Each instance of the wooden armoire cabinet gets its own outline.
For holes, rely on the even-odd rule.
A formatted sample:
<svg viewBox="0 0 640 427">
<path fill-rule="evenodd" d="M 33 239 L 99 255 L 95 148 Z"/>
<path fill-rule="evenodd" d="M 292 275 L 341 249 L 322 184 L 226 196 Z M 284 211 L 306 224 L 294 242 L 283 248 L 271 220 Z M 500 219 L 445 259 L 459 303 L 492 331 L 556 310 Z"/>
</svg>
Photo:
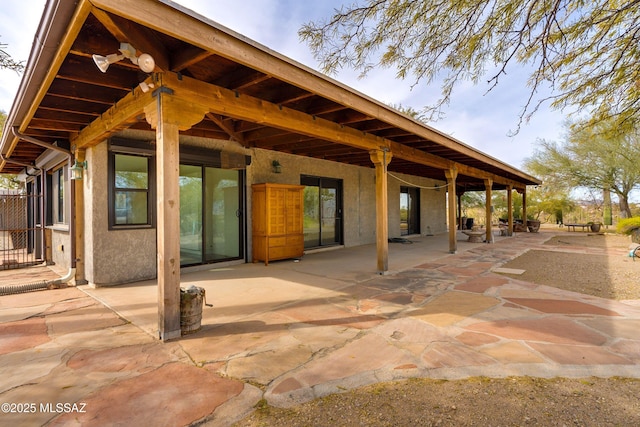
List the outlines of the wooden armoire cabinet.
<svg viewBox="0 0 640 427">
<path fill-rule="evenodd" d="M 303 192 L 304 186 L 299 185 L 277 184 L 266 183 L 252 185 L 252 218 L 253 262 L 262 261 L 268 266 L 268 261 L 302 257 L 304 250 L 303 219 Z"/>
</svg>

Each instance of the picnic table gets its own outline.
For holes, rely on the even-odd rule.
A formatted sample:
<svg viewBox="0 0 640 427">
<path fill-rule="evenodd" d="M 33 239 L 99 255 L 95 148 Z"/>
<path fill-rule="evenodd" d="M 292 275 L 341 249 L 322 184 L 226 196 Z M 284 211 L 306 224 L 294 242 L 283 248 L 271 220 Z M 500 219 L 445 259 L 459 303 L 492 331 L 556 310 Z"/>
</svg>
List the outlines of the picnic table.
<svg viewBox="0 0 640 427">
<path fill-rule="evenodd" d="M 576 223 L 573 223 L 569 224 L 565 224 L 567 227 L 568 231 L 572 231 L 572 227 L 574 232 L 575 230 L 576 232 L 576 227 L 581 227 L 583 232 L 584 230 L 585 232 L 585 228 L 589 231 L 591 227 L 591 224 L 584 224 Z"/>
</svg>

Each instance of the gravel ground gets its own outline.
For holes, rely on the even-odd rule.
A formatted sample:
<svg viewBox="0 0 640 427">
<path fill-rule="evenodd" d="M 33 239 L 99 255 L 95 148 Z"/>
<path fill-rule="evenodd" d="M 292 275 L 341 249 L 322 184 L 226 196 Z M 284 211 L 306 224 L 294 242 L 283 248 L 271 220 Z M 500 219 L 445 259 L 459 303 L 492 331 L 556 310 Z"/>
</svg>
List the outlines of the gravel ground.
<svg viewBox="0 0 640 427">
<path fill-rule="evenodd" d="M 576 233 L 576 235 L 563 235 L 553 237 L 545 244 L 550 250 L 532 250 L 502 266 L 509 268 L 524 269 L 525 273 L 517 277 L 523 280 L 539 284 L 543 284 L 577 292 L 614 300 L 640 300 L 640 260 L 629 258 L 628 253 L 631 242 L 628 236 L 597 234 L 588 234 Z M 604 253 L 580 253 L 591 249 Z"/>
<path fill-rule="evenodd" d="M 640 426 L 640 380 L 594 378 L 585 380 L 563 379 L 540 379 L 519 377 L 502 379 L 474 378 L 456 381 L 440 381 L 424 379 L 414 379 L 396 383 L 378 384 L 312 401 L 291 409 L 281 409 L 264 406 L 236 426 L 310 426 L 352 427 L 357 426 L 592 426 Z"/>
<path fill-rule="evenodd" d="M 419 379 L 373 385 L 318 399 L 290 409 L 272 408 L 262 401 L 254 413 L 235 425 L 241 427 L 276 426 L 538 426 L 640 426 L 640 380 L 619 378 L 556 379 L 538 379 L 526 377 L 514 377 L 503 379 L 476 378 L 454 381 Z M 640 300 L 640 260 L 634 261 L 623 253 L 629 249 L 630 239 L 622 236 L 582 234 L 555 236 L 545 244 L 549 250 L 532 250 L 502 266 L 526 270 L 519 279 L 616 300 Z"/>
</svg>

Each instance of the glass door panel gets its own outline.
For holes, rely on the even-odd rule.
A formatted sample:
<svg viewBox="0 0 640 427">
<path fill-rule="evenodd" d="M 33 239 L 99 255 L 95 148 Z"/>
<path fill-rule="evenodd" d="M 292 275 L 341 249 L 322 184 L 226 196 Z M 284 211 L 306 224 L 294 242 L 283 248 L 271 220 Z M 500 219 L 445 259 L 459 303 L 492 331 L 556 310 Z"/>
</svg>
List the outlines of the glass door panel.
<svg viewBox="0 0 640 427">
<path fill-rule="evenodd" d="M 409 213 L 409 194 L 401 191 L 400 196 L 400 223 L 401 235 L 409 235 L 408 229 L 409 229 L 408 223 Z"/>
<path fill-rule="evenodd" d="M 305 248 L 342 244 L 342 181 L 337 179 L 303 176 L 300 184 L 305 185 L 304 194 L 304 238 Z"/>
<path fill-rule="evenodd" d="M 400 198 L 400 223 L 401 235 L 418 234 L 420 229 L 419 224 L 419 189 L 408 187 L 401 187 Z"/>
<path fill-rule="evenodd" d="M 241 188 L 240 175 L 239 171 L 205 167 L 205 211 L 204 215 L 205 223 L 205 261 L 208 262 L 241 257 L 242 228 L 243 218 L 241 206 Z"/>
<path fill-rule="evenodd" d="M 321 221 L 321 245 L 328 245 L 335 244 L 339 242 L 337 231 L 338 221 L 338 211 L 337 188 L 322 188 L 321 193 L 322 194 L 321 201 L 321 210 L 322 214 Z"/>
<path fill-rule="evenodd" d="M 179 179 L 180 187 L 180 239 L 181 265 L 187 265 L 198 264 L 202 262 L 202 167 L 198 166 L 180 165 L 180 175 Z"/>
<path fill-rule="evenodd" d="M 304 208 L 303 220 L 304 245 L 306 247 L 315 247 L 319 245 L 320 239 L 320 212 L 319 191 L 319 187 L 315 186 L 306 186 L 303 192 Z"/>
</svg>

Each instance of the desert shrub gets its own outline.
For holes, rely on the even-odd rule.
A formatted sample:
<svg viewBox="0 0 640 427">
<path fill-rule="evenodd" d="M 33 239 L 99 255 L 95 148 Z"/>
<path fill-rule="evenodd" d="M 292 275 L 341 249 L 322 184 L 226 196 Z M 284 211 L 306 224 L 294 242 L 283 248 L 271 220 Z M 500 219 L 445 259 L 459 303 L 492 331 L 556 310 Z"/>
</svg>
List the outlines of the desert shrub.
<svg viewBox="0 0 640 427">
<path fill-rule="evenodd" d="M 632 233 L 635 229 L 640 229 L 640 217 L 633 217 L 619 220 L 617 224 L 617 232 L 628 235 Z"/>
</svg>

